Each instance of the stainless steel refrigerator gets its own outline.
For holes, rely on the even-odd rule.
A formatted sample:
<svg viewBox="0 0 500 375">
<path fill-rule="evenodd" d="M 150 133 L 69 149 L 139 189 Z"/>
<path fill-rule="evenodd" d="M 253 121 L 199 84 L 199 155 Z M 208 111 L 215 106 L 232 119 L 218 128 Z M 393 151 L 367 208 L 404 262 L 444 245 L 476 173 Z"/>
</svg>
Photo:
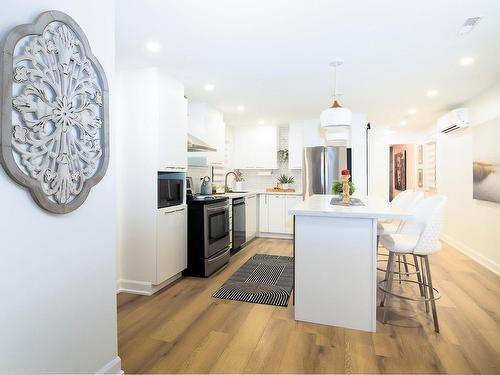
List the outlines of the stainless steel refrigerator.
<svg viewBox="0 0 500 375">
<path fill-rule="evenodd" d="M 351 169 L 351 149 L 346 147 L 322 146 L 316 147 L 306 147 L 303 151 L 303 193 L 305 198 L 315 194 L 331 194 L 333 182 L 340 179 L 340 174 L 343 169 Z"/>
</svg>

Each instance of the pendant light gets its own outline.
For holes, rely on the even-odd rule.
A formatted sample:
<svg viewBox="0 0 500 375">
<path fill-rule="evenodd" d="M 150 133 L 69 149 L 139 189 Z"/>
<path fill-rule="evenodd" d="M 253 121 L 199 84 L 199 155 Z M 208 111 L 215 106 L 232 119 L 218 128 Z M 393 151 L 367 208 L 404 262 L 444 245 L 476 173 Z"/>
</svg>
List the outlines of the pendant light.
<svg viewBox="0 0 500 375">
<path fill-rule="evenodd" d="M 320 122 L 321 126 L 327 128 L 341 126 L 350 126 L 352 119 L 352 112 L 348 108 L 342 107 L 339 101 L 336 89 L 337 83 L 337 68 L 344 63 L 340 60 L 336 60 L 330 64 L 334 69 L 334 101 L 331 107 L 323 111 L 320 116 Z"/>
</svg>

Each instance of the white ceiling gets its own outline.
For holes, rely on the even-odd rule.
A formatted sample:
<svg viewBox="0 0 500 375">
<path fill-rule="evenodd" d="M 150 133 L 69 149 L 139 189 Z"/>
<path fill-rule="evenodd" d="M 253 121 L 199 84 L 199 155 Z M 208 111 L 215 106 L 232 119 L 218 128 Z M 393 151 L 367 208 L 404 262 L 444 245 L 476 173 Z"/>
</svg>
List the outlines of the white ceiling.
<svg viewBox="0 0 500 375">
<path fill-rule="evenodd" d="M 500 81 L 500 0 L 428 0 L 412 1 L 390 0 L 364 1 L 308 0 L 117 0 L 117 64 L 123 66 L 164 66 L 176 77 L 185 83 L 187 98 L 207 102 L 223 112 L 227 123 L 231 125 L 255 124 L 259 120 L 280 124 L 296 120 L 319 117 L 319 113 L 330 105 L 333 85 L 333 72 L 328 62 L 339 58 L 346 61 L 339 71 L 338 86 L 343 95 L 342 103 L 353 111 L 366 113 L 373 124 L 396 125 L 406 118 L 409 128 L 427 126 L 434 122 L 439 114 L 463 102 Z M 485 16 L 471 34 L 459 37 L 456 33 L 466 17 Z M 158 42 L 162 48 L 156 55 L 147 51 L 145 45 L 150 41 Z M 466 67 L 459 65 L 460 57 L 475 56 L 476 64 Z M 436 89 L 440 93 L 431 99 L 425 95 L 428 89 Z M 209 93 L 203 88 L 206 83 L 215 84 L 215 90 Z M 409 108 L 417 108 L 415 116 L 406 114 Z M 240 104 L 247 108 L 242 113 L 235 108 Z"/>
</svg>

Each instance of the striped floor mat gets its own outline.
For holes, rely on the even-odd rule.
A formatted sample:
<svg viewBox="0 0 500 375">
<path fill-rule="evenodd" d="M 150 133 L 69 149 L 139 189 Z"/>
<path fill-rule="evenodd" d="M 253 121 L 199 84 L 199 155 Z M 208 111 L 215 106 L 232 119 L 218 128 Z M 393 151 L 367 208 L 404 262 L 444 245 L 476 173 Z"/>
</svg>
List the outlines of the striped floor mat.
<svg viewBox="0 0 500 375">
<path fill-rule="evenodd" d="M 293 257 L 260 254 L 256 254 L 235 272 L 213 296 L 217 298 L 269 305 L 282 306 L 287 306 L 293 284 Z"/>
</svg>

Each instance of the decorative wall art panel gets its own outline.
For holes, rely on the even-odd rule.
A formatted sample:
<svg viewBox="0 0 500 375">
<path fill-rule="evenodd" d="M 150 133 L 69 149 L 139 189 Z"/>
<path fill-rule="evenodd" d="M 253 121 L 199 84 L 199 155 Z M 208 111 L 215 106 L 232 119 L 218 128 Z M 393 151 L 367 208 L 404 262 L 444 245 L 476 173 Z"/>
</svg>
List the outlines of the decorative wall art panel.
<svg viewBox="0 0 500 375">
<path fill-rule="evenodd" d="M 6 171 L 15 181 L 29 189 L 36 202 L 43 208 L 51 212 L 61 214 L 75 210 L 85 201 L 91 188 L 101 180 L 106 172 L 109 160 L 108 87 L 104 71 L 91 51 L 87 38 L 76 22 L 66 14 L 56 11 L 41 13 L 34 23 L 15 27 L 3 40 L 1 60 L 2 99 L 1 116 L 1 162 Z"/>
<path fill-rule="evenodd" d="M 473 154 L 473 198 L 475 199 L 500 203 L 500 147 L 499 143 L 500 137 L 500 117 L 493 120 L 473 128 L 474 133 Z"/>
<path fill-rule="evenodd" d="M 406 191 L 406 151 L 402 152 L 399 152 L 394 155 L 394 185 L 396 190 L 402 191 Z"/>
</svg>

